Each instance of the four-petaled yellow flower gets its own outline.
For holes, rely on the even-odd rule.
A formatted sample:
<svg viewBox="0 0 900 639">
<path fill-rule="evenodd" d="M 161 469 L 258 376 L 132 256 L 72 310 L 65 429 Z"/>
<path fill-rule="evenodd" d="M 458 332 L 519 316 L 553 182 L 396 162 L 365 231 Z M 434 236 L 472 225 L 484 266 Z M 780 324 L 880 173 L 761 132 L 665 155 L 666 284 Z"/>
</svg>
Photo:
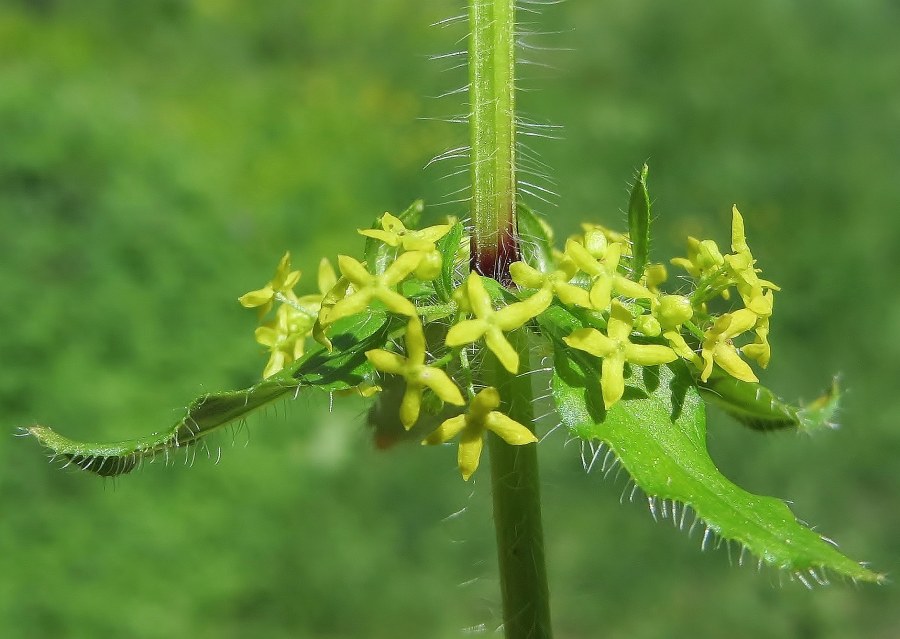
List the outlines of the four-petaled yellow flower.
<svg viewBox="0 0 900 639">
<path fill-rule="evenodd" d="M 524 301 L 511 304 L 495 311 L 491 299 L 477 273 L 471 272 L 465 284 L 468 302 L 476 319 L 463 320 L 449 329 L 446 339 L 446 345 L 452 347 L 464 345 L 484 337 L 486 345 L 509 372 L 517 374 L 519 365 L 519 355 L 503 334 L 518 328 L 547 309 L 552 301 L 552 293 L 546 289 L 542 289 Z"/>
<path fill-rule="evenodd" d="M 624 395 L 624 364 L 628 362 L 644 366 L 661 364 L 673 361 L 677 358 L 676 352 L 670 347 L 661 345 L 639 345 L 631 343 L 629 339 L 634 321 L 631 312 L 617 301 L 613 301 L 607 328 L 607 336 L 592 328 L 580 328 L 564 339 L 569 346 L 603 358 L 600 384 L 605 405 L 608 410 Z"/>
<path fill-rule="evenodd" d="M 443 401 L 460 407 L 466 404 L 458 388 L 446 373 L 439 368 L 425 365 L 426 353 L 426 346 L 422 324 L 416 316 L 409 320 L 405 340 L 407 356 L 403 357 L 395 353 L 380 349 L 367 351 L 365 355 L 377 370 L 390 374 L 402 376 L 406 382 L 406 389 L 400 405 L 400 419 L 405 429 L 409 430 L 415 424 L 419 417 L 424 389 L 429 388 Z"/>
<path fill-rule="evenodd" d="M 249 292 L 239 298 L 240 304 L 247 308 L 260 308 L 260 316 L 266 315 L 272 308 L 275 295 L 281 293 L 286 295 L 291 294 L 301 275 L 299 270 L 291 270 L 290 252 L 286 252 L 279 262 L 273 277 L 263 288 Z"/>
<path fill-rule="evenodd" d="M 322 324 L 331 324 L 338 320 L 361 312 L 367 308 L 373 300 L 380 300 L 391 312 L 412 317 L 417 315 L 415 304 L 393 289 L 414 271 L 420 262 L 420 255 L 413 253 L 405 253 L 397 258 L 381 275 L 370 274 L 362 264 L 353 258 L 345 255 L 338 255 L 338 265 L 343 276 L 353 285 L 354 291 L 334 304 L 325 317 L 321 318 Z"/>
<path fill-rule="evenodd" d="M 448 224 L 431 226 L 421 230 L 407 229 L 400 219 L 386 212 L 381 219 L 382 230 L 374 229 L 359 229 L 358 233 L 364 236 L 379 240 L 392 247 L 402 246 L 405 251 L 415 251 L 430 252 L 435 250 L 435 243 L 449 232 L 453 225 Z"/>
<path fill-rule="evenodd" d="M 624 245 L 617 242 L 610 243 L 606 249 L 603 261 L 598 261 L 585 246 L 570 238 L 567 242 L 565 253 L 576 265 L 582 271 L 591 277 L 592 283 L 589 295 L 592 307 L 596 310 L 602 311 L 609 308 L 613 293 L 636 299 L 648 299 L 653 297 L 652 293 L 645 287 L 625 277 L 617 272 Z"/>
<path fill-rule="evenodd" d="M 701 356 L 704 363 L 704 367 L 701 373 L 701 381 L 707 381 L 712 371 L 714 362 L 729 374 L 740 380 L 748 382 L 758 382 L 758 379 L 748 364 L 741 358 L 737 348 L 733 345 L 732 340 L 736 337 L 752 329 L 757 322 L 757 315 L 749 309 L 745 308 L 734 312 L 724 314 L 706 331 L 702 345 Z"/>
<path fill-rule="evenodd" d="M 564 304 L 586 308 L 590 308 L 591 304 L 588 291 L 568 282 L 578 273 L 578 267 L 569 258 L 563 258 L 558 265 L 558 269 L 550 273 L 542 273 L 521 261 L 515 262 L 510 265 L 509 269 L 512 280 L 520 287 L 532 289 L 546 289 L 554 293 Z"/>
<path fill-rule="evenodd" d="M 510 445 L 523 445 L 538 442 L 537 437 L 525 426 L 496 410 L 501 404 L 499 393 L 495 387 L 488 387 L 479 392 L 472 400 L 468 412 L 445 420 L 422 444 L 438 444 L 447 442 L 459 434 L 458 464 L 464 480 L 468 480 L 478 468 L 486 431 L 492 431 Z"/>
</svg>

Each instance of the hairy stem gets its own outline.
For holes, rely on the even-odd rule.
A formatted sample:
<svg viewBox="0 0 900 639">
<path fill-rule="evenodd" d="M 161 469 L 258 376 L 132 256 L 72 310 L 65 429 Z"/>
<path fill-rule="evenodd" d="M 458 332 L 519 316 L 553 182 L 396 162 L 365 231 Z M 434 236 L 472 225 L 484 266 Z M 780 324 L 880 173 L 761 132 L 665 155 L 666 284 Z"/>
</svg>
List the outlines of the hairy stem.
<svg viewBox="0 0 900 639">
<path fill-rule="evenodd" d="M 514 35 L 515 15 L 514 0 L 469 0 L 469 56 L 472 211 L 475 229 L 472 237 L 471 268 L 510 286 L 509 265 L 520 258 L 516 212 Z M 491 465 L 492 486 L 505 635 L 509 639 L 549 639 L 551 635 L 548 588 L 544 555 L 539 480 L 536 445 L 511 446 L 490 432 L 488 443 Z M 504 400 L 503 409 L 513 420 L 533 427 L 533 393 L 530 375 L 517 376 L 509 373 L 488 353 L 486 365 L 479 373 L 478 383 L 496 386 Z M 521 364 L 527 367 L 530 357 L 527 332 L 523 329 L 510 335 L 520 355 Z"/>
<path fill-rule="evenodd" d="M 472 268 L 481 274 L 509 284 L 508 266 L 519 258 L 516 218 L 514 41 L 515 8 L 513 0 L 469 0 L 470 35 L 469 40 L 469 92 L 471 107 L 470 134 L 471 154 L 472 211 L 475 229 L 472 238 Z"/>
<path fill-rule="evenodd" d="M 491 432 L 488 444 L 490 455 L 494 514 L 503 605 L 504 627 L 506 639 L 549 639 L 552 635 L 550 620 L 549 595 L 544 552 L 537 451 L 537 445 L 511 446 Z M 512 375 L 494 360 L 491 370 L 504 401 L 503 410 L 516 421 L 534 427 L 533 392 L 530 375 Z M 526 366 L 529 360 L 528 335 L 523 329 L 509 335 Z"/>
</svg>

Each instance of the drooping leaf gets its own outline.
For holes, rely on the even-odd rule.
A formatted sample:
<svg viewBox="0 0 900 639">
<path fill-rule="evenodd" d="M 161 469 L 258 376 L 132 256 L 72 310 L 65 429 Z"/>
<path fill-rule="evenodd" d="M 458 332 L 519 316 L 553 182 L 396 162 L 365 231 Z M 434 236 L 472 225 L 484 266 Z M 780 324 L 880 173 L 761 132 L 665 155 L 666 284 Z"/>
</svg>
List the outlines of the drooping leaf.
<svg viewBox="0 0 900 639">
<path fill-rule="evenodd" d="M 631 192 L 628 217 L 629 221 L 629 233 L 632 244 L 632 279 L 639 280 L 643 274 L 644 270 L 649 258 L 651 207 L 647 186 L 648 166 L 644 164 L 637 176 Z"/>
<path fill-rule="evenodd" d="M 533 211 L 520 200 L 517 204 L 518 216 L 518 228 L 521 239 L 521 250 L 523 262 L 542 272 L 548 272 L 552 270 L 553 264 L 553 240 L 549 226 Z"/>
<path fill-rule="evenodd" d="M 553 396 L 562 421 L 572 434 L 589 443 L 598 440 L 608 447 L 629 473 L 636 485 L 647 494 L 654 514 L 676 517 L 677 508 L 681 508 L 681 526 L 688 506 L 705 525 L 704 546 L 710 536 L 736 542 L 758 557 L 761 563 L 786 571 L 806 584 L 824 580 L 827 570 L 856 580 L 881 581 L 882 576 L 847 558 L 817 534 L 797 521 L 785 503 L 779 499 L 751 494 L 729 481 L 717 468 L 708 454 L 706 444 L 705 405 L 684 362 L 654 367 L 630 366 L 624 398 L 606 411 L 599 388 L 600 360 L 571 352 L 559 338 L 580 325 L 575 317 L 559 306 L 553 306 L 542 317 L 542 332 L 552 339 L 556 350 Z"/>
<path fill-rule="evenodd" d="M 716 405 L 742 424 L 756 430 L 766 431 L 787 428 L 797 428 L 802 431 L 811 432 L 835 426 L 834 418 L 839 406 L 840 393 L 836 380 L 822 396 L 805 406 L 793 406 L 780 399 L 769 389 L 757 383 L 745 382 L 737 379 L 715 368 L 707 382 L 698 382 L 698 390 L 708 402 Z"/>
<path fill-rule="evenodd" d="M 372 376 L 372 369 L 364 355 L 365 351 L 382 346 L 387 341 L 391 324 L 383 312 L 345 318 L 335 323 L 332 338 L 335 348 L 330 354 L 324 346 L 316 345 L 304 356 L 280 373 L 247 389 L 207 394 L 192 402 L 183 418 L 170 428 L 141 438 L 108 443 L 77 442 L 65 437 L 46 427 L 33 426 L 24 430 L 51 451 L 54 457 L 67 459 L 70 464 L 103 476 L 115 476 L 129 472 L 145 459 L 161 455 L 166 456 L 174 450 L 192 445 L 228 424 L 241 419 L 289 393 L 296 393 L 305 388 L 316 388 L 328 391 L 346 390 L 357 386 Z"/>
</svg>

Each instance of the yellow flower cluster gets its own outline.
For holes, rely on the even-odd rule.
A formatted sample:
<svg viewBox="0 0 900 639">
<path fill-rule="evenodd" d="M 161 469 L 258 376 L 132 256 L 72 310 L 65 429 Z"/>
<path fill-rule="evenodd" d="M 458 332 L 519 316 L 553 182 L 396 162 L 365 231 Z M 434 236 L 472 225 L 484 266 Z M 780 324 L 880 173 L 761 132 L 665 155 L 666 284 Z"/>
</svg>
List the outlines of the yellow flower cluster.
<svg viewBox="0 0 900 639">
<path fill-rule="evenodd" d="M 626 277 L 632 256 L 628 237 L 597 226 L 585 225 L 582 234 L 567 240 L 564 251 L 553 251 L 554 267 L 545 273 L 521 261 L 510 265 L 510 276 L 521 292 L 520 301 L 509 303 L 490 294 L 481 275 L 473 272 L 453 291 L 451 307 L 457 319 L 448 329 L 443 343 L 451 353 L 431 362 L 420 315 L 426 314 L 407 293 L 404 282 L 412 277 L 424 284 L 441 275 L 443 257 L 435 244 L 452 230 L 450 223 L 417 230 L 408 228 L 401 219 L 385 212 L 377 227 L 358 232 L 389 247 L 388 258 L 369 265 L 346 255 L 338 256 L 339 279 L 326 259 L 319 265 L 318 294 L 299 297 L 293 292 L 301 273 L 291 269 L 289 253 L 282 258 L 272 279 L 263 287 L 239 298 L 242 306 L 259 309 L 262 323 L 256 330 L 256 340 L 271 353 L 263 375 L 268 378 L 301 356 L 309 334 L 331 348 L 324 331 L 337 321 L 363 312 L 377 302 L 393 314 L 408 317 L 404 354 L 378 348 L 364 353 L 376 372 L 402 378 L 406 385 L 399 411 L 400 422 L 407 431 L 418 422 L 427 390 L 446 405 L 469 408 L 445 420 L 423 443 L 443 443 L 459 435 L 459 468 L 467 480 L 478 466 L 485 434 L 489 429 L 511 444 L 520 445 L 537 441 L 532 431 L 497 410 L 502 405 L 498 390 L 489 386 L 476 393 L 469 382 L 467 400 L 446 368 L 452 365 L 471 380 L 471 371 L 459 348 L 482 340 L 507 372 L 518 374 L 521 357 L 506 335 L 538 317 L 555 301 L 593 316 L 595 327 L 578 328 L 562 339 L 568 346 L 602 359 L 600 385 L 605 408 L 612 408 L 624 396 L 626 363 L 647 367 L 672 362 L 679 357 L 691 363 L 705 382 L 716 365 L 741 381 L 758 381 L 744 356 L 766 367 L 770 358 L 768 334 L 776 285 L 760 277 L 745 237 L 743 218 L 733 209 L 731 253 L 724 255 L 714 241 L 688 238 L 688 257 L 670 260 L 697 281 L 691 296 L 665 294 L 660 289 L 668 274 L 663 264 L 649 264 L 639 276 Z M 732 290 L 742 299 L 743 308 L 716 316 L 708 312 L 707 303 L 718 297 L 728 299 Z M 752 331 L 753 341 L 738 348 L 733 341 Z M 266 317 L 278 303 L 273 319 Z M 378 389 L 371 380 L 367 388 Z"/>
<path fill-rule="evenodd" d="M 714 318 L 703 335 L 701 353 L 702 362 L 701 379 L 706 382 L 716 364 L 738 380 L 757 383 L 758 379 L 741 354 L 755 361 L 763 368 L 768 366 L 771 354 L 768 341 L 769 321 L 773 311 L 774 291 L 781 290 L 775 284 L 759 277 L 754 258 L 746 241 L 744 221 L 736 206 L 732 212 L 732 254 L 723 255 L 714 240 L 698 240 L 692 237 L 688 241 L 688 257 L 672 259 L 673 264 L 685 268 L 698 282 L 694 305 L 705 309 L 706 300 L 719 295 L 728 300 L 732 286 L 736 289 L 744 305 L 742 309 Z M 735 339 L 751 331 L 755 333 L 754 342 L 739 348 L 734 345 Z"/>
<path fill-rule="evenodd" d="M 240 304 L 247 308 L 258 308 L 261 324 L 255 331 L 256 342 L 268 348 L 270 355 L 262 376 L 267 378 L 281 371 L 286 365 L 302 356 L 305 349 L 305 340 L 312 330 L 320 311 L 323 297 L 335 285 L 336 276 L 330 262 L 324 258 L 320 263 L 318 274 L 319 293 L 298 297 L 293 290 L 301 276 L 300 271 L 292 270 L 290 253 L 286 252 L 279 263 L 274 276 L 263 288 L 249 292 L 239 298 Z M 276 303 L 280 303 L 273 318 L 263 322 Z"/>
</svg>

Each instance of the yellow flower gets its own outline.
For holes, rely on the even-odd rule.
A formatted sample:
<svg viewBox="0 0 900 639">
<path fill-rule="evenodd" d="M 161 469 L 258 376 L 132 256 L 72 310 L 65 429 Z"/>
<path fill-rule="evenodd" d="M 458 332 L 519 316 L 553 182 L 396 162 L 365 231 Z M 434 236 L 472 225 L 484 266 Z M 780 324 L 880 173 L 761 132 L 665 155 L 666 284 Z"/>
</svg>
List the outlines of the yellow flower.
<svg viewBox="0 0 900 639">
<path fill-rule="evenodd" d="M 668 278 L 668 273 L 664 264 L 657 263 L 649 264 L 645 267 L 643 281 L 645 285 L 652 293 L 657 294 L 660 292 L 660 287 Z"/>
<path fill-rule="evenodd" d="M 446 345 L 452 347 L 464 345 L 484 337 L 486 345 L 509 372 L 518 373 L 519 355 L 503 334 L 518 328 L 547 309 L 552 301 L 552 293 L 544 288 L 524 301 L 511 304 L 495 311 L 490 298 L 479 275 L 472 271 L 465 284 L 468 302 L 476 319 L 463 320 L 449 329 L 446 339 Z"/>
<path fill-rule="evenodd" d="M 692 363 L 698 368 L 702 367 L 703 361 L 697 353 L 693 351 L 684 338 L 678 331 L 672 330 L 663 332 L 663 336 L 668 342 L 670 346 L 678 356 Z"/>
<path fill-rule="evenodd" d="M 599 239 L 597 236 L 599 234 L 603 236 L 607 243 L 618 243 L 622 245 L 622 255 L 626 256 L 631 255 L 631 242 L 628 234 L 615 231 L 598 224 L 584 223 L 581 226 L 584 233 L 584 245 L 590 246 Z M 598 254 L 597 257 L 602 257 Z"/>
<path fill-rule="evenodd" d="M 447 419 L 427 438 L 421 443 L 430 445 L 444 443 L 459 435 L 458 465 L 461 471 L 463 479 L 467 481 L 478 468 L 486 431 L 491 430 L 510 445 L 523 445 L 538 442 L 536 436 L 525 426 L 496 410 L 500 405 L 500 397 L 496 388 L 488 387 L 479 392 L 472 401 L 468 413 Z"/>
<path fill-rule="evenodd" d="M 600 382 L 605 406 L 609 410 L 624 394 L 624 364 L 628 362 L 644 366 L 655 365 L 674 361 L 677 357 L 676 352 L 670 347 L 659 345 L 642 345 L 632 344 L 629 339 L 634 321 L 630 311 L 617 301 L 613 301 L 606 335 L 592 328 L 579 328 L 563 340 L 570 346 L 603 359 Z"/>
<path fill-rule="evenodd" d="M 769 324 L 769 317 L 758 318 L 755 329 L 756 337 L 754 342 L 741 348 L 741 352 L 749 358 L 754 360 L 763 368 L 767 368 L 771 357 L 771 350 L 768 342 Z"/>
<path fill-rule="evenodd" d="M 693 317 L 693 310 L 689 298 L 678 295 L 663 295 L 651 300 L 652 315 L 657 319 L 663 329 L 676 329 Z"/>
<path fill-rule="evenodd" d="M 381 219 L 382 230 L 374 229 L 359 229 L 358 233 L 364 236 L 379 240 L 392 247 L 402 246 L 403 250 L 429 252 L 435 250 L 435 242 L 447 234 L 453 226 L 449 224 L 432 226 L 421 230 L 407 229 L 400 219 L 386 212 Z"/>
<path fill-rule="evenodd" d="M 590 308 L 591 304 L 588 292 L 584 289 L 568 282 L 576 275 L 578 268 L 571 259 L 565 258 L 560 262 L 558 270 L 545 274 L 520 261 L 510 265 L 509 269 L 512 280 L 520 287 L 531 289 L 546 289 L 554 293 L 564 304 L 586 308 Z"/>
<path fill-rule="evenodd" d="M 420 261 L 420 255 L 413 253 L 405 253 L 398 258 L 380 275 L 370 274 L 362 264 L 353 258 L 345 255 L 338 255 L 338 263 L 341 273 L 353 286 L 355 291 L 335 303 L 326 316 L 321 318 L 322 324 L 331 324 L 338 320 L 361 312 L 367 308 L 373 300 L 379 300 L 391 311 L 400 315 L 417 316 L 414 304 L 393 289 L 416 269 Z"/>
<path fill-rule="evenodd" d="M 263 288 L 249 292 L 239 298 L 240 304 L 247 308 L 260 308 L 260 316 L 265 315 L 272 308 L 274 298 L 277 293 L 289 294 L 300 279 L 300 271 L 291 269 L 290 252 L 286 252 L 279 262 L 273 277 Z"/>
<path fill-rule="evenodd" d="M 700 241 L 693 237 L 688 237 L 688 258 L 674 258 L 670 260 L 671 264 L 682 267 L 694 278 L 701 279 L 714 274 L 724 265 L 724 259 L 716 243 L 712 240 L 706 240 Z"/>
<path fill-rule="evenodd" d="M 294 305 L 297 309 L 305 313 L 315 319 L 320 313 L 325 297 L 335 286 L 337 282 L 337 278 L 334 270 L 331 264 L 327 258 L 322 258 L 319 265 L 317 276 L 318 293 L 304 295 L 297 298 L 292 294 L 287 296 L 286 303 Z"/>
<path fill-rule="evenodd" d="M 621 275 L 617 271 L 624 245 L 615 241 L 607 246 L 603 261 L 599 261 L 581 244 L 571 239 L 567 242 L 565 253 L 577 266 L 581 270 L 591 277 L 590 301 L 593 308 L 602 311 L 609 308 L 613 293 L 636 299 L 646 298 L 652 298 L 653 294 L 645 287 Z"/>
<path fill-rule="evenodd" d="M 303 355 L 305 346 L 305 339 L 311 330 L 316 317 L 299 310 L 288 304 L 282 304 L 277 311 L 274 319 L 258 327 L 255 331 L 256 342 L 269 348 L 270 357 L 263 372 L 263 377 L 267 378 L 280 371 L 287 365 Z"/>
<path fill-rule="evenodd" d="M 728 266 L 736 287 L 744 302 L 746 308 L 751 310 L 760 317 L 767 317 L 772 314 L 773 300 L 772 290 L 777 291 L 781 289 L 772 282 L 759 278 L 758 271 L 755 267 L 755 262 L 746 240 L 743 218 L 735 205 L 733 209 L 732 230 L 732 249 L 734 253 L 724 257 L 724 261 Z"/>
<path fill-rule="evenodd" d="M 740 380 L 748 382 L 758 382 L 758 379 L 750 367 L 740 356 L 738 350 L 732 343 L 733 339 L 753 328 L 757 322 L 757 315 L 747 308 L 725 314 L 718 318 L 711 328 L 706 331 L 702 345 L 701 354 L 704 363 L 704 367 L 701 373 L 701 381 L 707 381 L 712 371 L 714 362 L 729 374 Z"/>
<path fill-rule="evenodd" d="M 390 374 L 402 376 L 406 382 L 406 390 L 400 405 L 400 417 L 403 425 L 407 431 L 417 422 L 420 412 L 423 392 L 426 387 L 431 389 L 441 400 L 454 405 L 463 406 L 465 402 L 458 388 L 445 372 L 438 368 L 425 365 L 426 349 L 423 327 L 418 318 L 414 317 L 409 320 L 405 339 L 407 358 L 394 353 L 379 349 L 367 351 L 365 355 L 377 370 Z"/>
</svg>

